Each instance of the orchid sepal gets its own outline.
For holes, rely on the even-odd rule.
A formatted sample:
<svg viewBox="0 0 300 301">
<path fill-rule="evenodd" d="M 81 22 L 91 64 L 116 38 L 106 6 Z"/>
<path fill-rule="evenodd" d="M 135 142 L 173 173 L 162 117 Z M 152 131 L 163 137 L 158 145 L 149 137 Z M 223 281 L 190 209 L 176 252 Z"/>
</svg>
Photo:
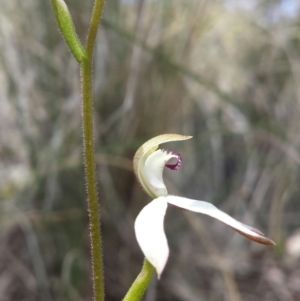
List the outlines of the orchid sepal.
<svg viewBox="0 0 300 301">
<path fill-rule="evenodd" d="M 143 208 L 137 217 L 135 221 L 135 232 L 138 243 L 140 247 L 143 252 L 145 257 L 155 268 L 157 272 L 158 278 L 159 278 L 166 264 L 167 260 L 169 256 L 169 249 L 167 240 L 164 229 L 164 219 L 167 207 L 167 202 L 162 199 L 155 199 Z"/>
<path fill-rule="evenodd" d="M 259 230 L 250 226 L 244 224 L 234 219 L 230 216 L 224 212 L 220 210 L 212 204 L 208 202 L 200 201 L 172 195 L 168 195 L 164 200 L 170 204 L 187 210 L 208 215 L 226 224 L 235 230 L 242 235 L 249 239 L 261 244 L 268 245 L 275 245 L 275 242 L 268 238 Z"/>
<path fill-rule="evenodd" d="M 135 232 L 138 243 L 146 258 L 155 268 L 159 278 L 166 264 L 169 254 L 169 250 L 164 228 L 164 219 L 167 207 L 167 204 L 169 204 L 191 211 L 208 215 L 224 223 L 249 239 L 264 245 L 276 245 L 273 241 L 265 236 L 258 230 L 250 226 L 244 224 L 234 219 L 210 203 L 171 195 L 158 197 L 144 207 L 136 219 L 135 224 Z"/>
</svg>

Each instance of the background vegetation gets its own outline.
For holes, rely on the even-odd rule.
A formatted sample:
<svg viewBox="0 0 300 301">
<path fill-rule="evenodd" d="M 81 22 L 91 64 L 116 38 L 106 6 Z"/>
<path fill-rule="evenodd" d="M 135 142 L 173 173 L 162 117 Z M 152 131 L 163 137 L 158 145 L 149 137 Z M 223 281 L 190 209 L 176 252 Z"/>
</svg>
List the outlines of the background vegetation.
<svg viewBox="0 0 300 301">
<path fill-rule="evenodd" d="M 207 217 L 170 208 L 165 224 L 172 255 L 159 283 L 153 282 L 144 300 L 151 301 L 200 301 L 204 300 L 249 301 L 267 300 L 292 301 L 300 300 L 300 185 L 300 6 L 297 0 L 130 0 L 107 0 L 96 50 L 95 71 L 95 124 L 100 198 L 101 202 L 107 301 L 120 300 L 141 268 L 142 256 L 134 237 L 133 222 L 139 211 L 149 200 L 134 178 L 131 161 L 138 146 L 157 134 L 172 132 L 193 135 L 195 139 L 166 146 L 181 152 L 184 164 L 178 172 L 165 171 L 165 179 L 170 192 L 211 202 L 241 221 L 259 228 L 277 243 L 276 247 L 265 247 L 249 241 L 224 225 Z M 82 161 L 79 69 L 58 31 L 49 1 L 26 0 L 1 0 L 0 16 L 0 301 L 28 301 L 91 300 L 91 288 L 87 220 Z M 91 11 L 92 1 L 67 0 L 80 36 L 85 36 Z"/>
</svg>

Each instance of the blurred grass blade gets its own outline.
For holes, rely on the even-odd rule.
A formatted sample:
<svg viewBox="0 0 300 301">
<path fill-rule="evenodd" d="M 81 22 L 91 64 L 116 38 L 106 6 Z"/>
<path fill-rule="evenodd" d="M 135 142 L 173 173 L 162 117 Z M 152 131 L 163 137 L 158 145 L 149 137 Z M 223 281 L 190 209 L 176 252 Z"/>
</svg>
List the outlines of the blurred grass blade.
<svg viewBox="0 0 300 301">
<path fill-rule="evenodd" d="M 74 25 L 70 13 L 66 4 L 63 0 L 51 0 L 55 16 L 59 26 L 61 32 L 71 52 L 79 64 L 80 63 L 81 63 L 85 57 L 85 51 L 76 33 Z"/>
</svg>

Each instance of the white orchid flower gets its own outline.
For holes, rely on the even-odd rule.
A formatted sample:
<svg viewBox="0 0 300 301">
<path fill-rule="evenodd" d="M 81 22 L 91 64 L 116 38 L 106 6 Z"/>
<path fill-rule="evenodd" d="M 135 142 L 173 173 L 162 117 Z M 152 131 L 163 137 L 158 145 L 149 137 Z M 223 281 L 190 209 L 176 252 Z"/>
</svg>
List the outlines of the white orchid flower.
<svg viewBox="0 0 300 301">
<path fill-rule="evenodd" d="M 186 140 L 192 138 L 191 136 L 186 136 L 175 134 L 164 134 L 151 139 L 141 146 L 136 153 L 134 159 L 134 170 L 137 177 L 142 186 L 145 190 L 154 200 L 144 207 L 137 217 L 135 223 L 135 232 L 138 243 L 147 260 L 155 267 L 159 278 L 166 264 L 169 254 L 169 249 L 164 230 L 164 218 L 168 204 L 174 205 L 181 208 L 192 211 L 208 215 L 217 219 L 226 224 L 244 236 L 256 242 L 267 245 L 274 245 L 275 243 L 270 239 L 265 237 L 263 233 L 256 229 L 239 222 L 220 210 L 210 203 L 172 195 L 168 195 L 166 187 L 163 180 L 163 170 L 165 166 L 175 170 L 181 165 L 181 155 L 175 152 L 157 148 L 160 144 L 172 141 Z M 167 164 L 172 159 L 176 159 L 176 164 Z"/>
</svg>

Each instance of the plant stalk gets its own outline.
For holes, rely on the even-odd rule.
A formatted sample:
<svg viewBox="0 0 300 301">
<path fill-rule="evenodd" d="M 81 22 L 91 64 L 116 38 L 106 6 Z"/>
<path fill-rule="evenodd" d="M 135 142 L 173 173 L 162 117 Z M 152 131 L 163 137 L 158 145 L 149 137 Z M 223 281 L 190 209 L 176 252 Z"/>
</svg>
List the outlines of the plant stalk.
<svg viewBox="0 0 300 301">
<path fill-rule="evenodd" d="M 154 274 L 155 270 L 153 266 L 151 264 L 147 259 L 144 259 L 144 261 L 142 269 L 140 273 L 135 280 L 124 298 L 123 301 L 139 301 L 143 296 Z"/>
<path fill-rule="evenodd" d="M 100 211 L 98 203 L 97 183 L 95 157 L 95 153 L 93 127 L 93 84 L 92 80 L 93 74 L 93 56 L 96 39 L 101 16 L 103 10 L 104 0 L 95 0 L 89 29 L 88 32 L 86 47 L 86 58 L 81 62 L 80 67 L 82 91 L 82 108 L 83 130 L 83 140 L 84 156 L 85 174 L 87 194 L 87 198 L 89 215 L 90 237 L 91 249 L 91 258 L 92 264 L 94 301 L 104 301 L 104 278 L 103 271 L 102 248 L 101 232 L 100 225 Z"/>
</svg>

